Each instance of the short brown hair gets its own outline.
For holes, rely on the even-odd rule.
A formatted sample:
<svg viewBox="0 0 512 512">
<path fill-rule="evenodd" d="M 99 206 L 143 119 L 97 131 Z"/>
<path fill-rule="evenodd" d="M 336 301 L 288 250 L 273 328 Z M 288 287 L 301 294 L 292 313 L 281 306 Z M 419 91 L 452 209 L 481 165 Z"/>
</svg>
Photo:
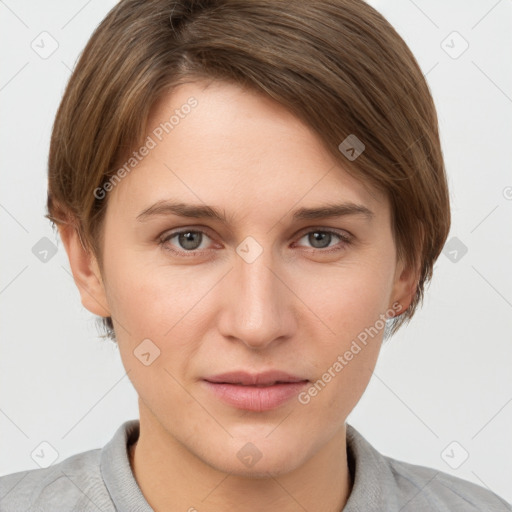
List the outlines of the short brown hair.
<svg viewBox="0 0 512 512">
<path fill-rule="evenodd" d="M 418 272 L 419 279 L 413 301 L 405 312 L 391 321 L 390 335 L 413 316 L 417 306 L 422 303 L 425 285 L 432 277 L 433 266 L 442 249 L 450 228 L 449 196 L 439 136 L 436 111 L 428 86 L 417 62 L 405 42 L 381 14 L 361 0 L 121 0 L 109 13 L 90 38 L 71 76 L 55 119 L 49 155 L 48 218 L 55 223 L 74 223 L 87 249 L 96 254 L 101 269 L 102 225 L 108 201 L 98 199 L 93 192 L 107 182 L 124 156 L 141 144 L 146 133 L 148 116 L 153 105 L 176 85 L 198 79 L 218 79 L 249 87 L 269 96 L 287 108 L 316 132 L 334 158 L 355 178 L 385 193 L 390 202 L 393 234 L 399 258 Z M 338 148 L 341 142 L 354 135 L 366 146 L 357 159 L 350 159 Z M 109 334 L 114 338 L 112 319 L 102 319 Z"/>
</svg>

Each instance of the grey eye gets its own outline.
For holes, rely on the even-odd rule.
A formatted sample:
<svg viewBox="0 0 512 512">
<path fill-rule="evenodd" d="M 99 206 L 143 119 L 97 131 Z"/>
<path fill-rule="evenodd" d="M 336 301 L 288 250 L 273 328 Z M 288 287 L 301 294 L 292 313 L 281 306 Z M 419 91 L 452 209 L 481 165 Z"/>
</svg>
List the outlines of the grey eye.
<svg viewBox="0 0 512 512">
<path fill-rule="evenodd" d="M 178 237 L 178 241 L 181 247 L 182 248 L 188 250 L 194 250 L 198 249 L 202 241 L 202 237 L 203 233 L 196 231 L 188 231 L 179 233 L 173 235 Z"/>
</svg>

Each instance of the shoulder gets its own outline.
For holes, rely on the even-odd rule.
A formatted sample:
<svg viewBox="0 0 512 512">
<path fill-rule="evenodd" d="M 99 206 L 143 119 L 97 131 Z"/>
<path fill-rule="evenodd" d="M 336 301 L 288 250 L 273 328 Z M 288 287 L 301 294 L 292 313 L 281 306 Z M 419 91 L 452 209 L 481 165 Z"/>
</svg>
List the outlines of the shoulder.
<svg viewBox="0 0 512 512">
<path fill-rule="evenodd" d="M 407 505 L 403 510 L 431 510 L 457 512 L 478 512 L 482 511 L 491 512 L 512 512 L 512 506 L 492 491 L 466 480 L 432 468 L 413 464 L 384 456 L 383 457 L 387 462 L 400 493 L 407 499 Z"/>
<path fill-rule="evenodd" d="M 347 428 L 347 454 L 353 480 L 353 488 L 344 512 L 392 510 L 399 510 L 403 512 L 424 512 L 428 511 L 445 512 L 512 512 L 512 506 L 490 490 L 439 470 L 402 461 L 382 454 L 366 440 L 364 436 L 348 423 Z"/>
<path fill-rule="evenodd" d="M 0 477 L 0 511 L 5 512 L 21 512 L 30 510 L 36 512 L 74 510 L 79 510 L 84 512 L 102 510 L 106 512 L 115 510 L 102 478 L 100 468 L 101 449 L 95 449 L 74 455 L 58 463 L 46 468 L 28 470 L 10 474 Z"/>
</svg>

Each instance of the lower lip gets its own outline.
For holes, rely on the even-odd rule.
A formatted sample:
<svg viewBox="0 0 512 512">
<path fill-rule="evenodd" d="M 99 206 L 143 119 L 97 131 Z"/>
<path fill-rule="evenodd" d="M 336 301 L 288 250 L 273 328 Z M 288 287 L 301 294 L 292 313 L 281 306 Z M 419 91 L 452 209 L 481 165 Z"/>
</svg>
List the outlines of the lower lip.
<svg viewBox="0 0 512 512">
<path fill-rule="evenodd" d="M 212 392 L 219 398 L 226 403 L 237 408 L 251 411 L 260 412 L 274 409 L 282 405 L 294 397 L 296 397 L 309 382 L 305 381 L 290 383 L 280 383 L 267 387 L 247 386 L 224 383 L 215 383 L 207 381 L 203 381 Z"/>
</svg>

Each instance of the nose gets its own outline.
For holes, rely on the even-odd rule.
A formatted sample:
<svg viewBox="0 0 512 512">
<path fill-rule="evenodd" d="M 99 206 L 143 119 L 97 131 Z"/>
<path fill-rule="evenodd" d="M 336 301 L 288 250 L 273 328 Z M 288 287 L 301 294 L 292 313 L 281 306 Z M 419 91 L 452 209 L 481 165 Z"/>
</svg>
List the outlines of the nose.
<svg viewBox="0 0 512 512">
<path fill-rule="evenodd" d="M 277 265 L 269 249 L 265 249 L 255 260 L 251 262 L 236 254 L 233 269 L 226 277 L 219 323 L 220 333 L 227 338 L 236 339 L 242 342 L 251 349 L 260 350 L 265 348 L 275 342 L 282 341 L 292 335 L 296 326 L 296 317 L 294 313 L 294 302 L 295 298 L 289 287 L 283 266 Z"/>
</svg>

